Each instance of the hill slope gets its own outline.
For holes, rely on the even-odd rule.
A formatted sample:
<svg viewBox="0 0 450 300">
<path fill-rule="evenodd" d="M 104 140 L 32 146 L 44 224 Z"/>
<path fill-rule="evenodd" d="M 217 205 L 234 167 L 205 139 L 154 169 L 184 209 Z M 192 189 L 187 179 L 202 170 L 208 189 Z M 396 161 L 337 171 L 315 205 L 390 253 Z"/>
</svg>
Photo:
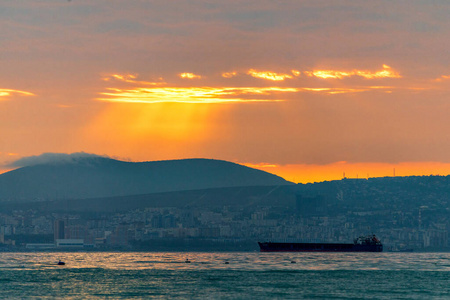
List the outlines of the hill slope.
<svg viewBox="0 0 450 300">
<path fill-rule="evenodd" d="M 273 174 L 225 161 L 204 159 L 191 159 L 135 163 L 122 161 L 101 157 L 85 157 L 67 162 L 48 163 L 20 168 L 0 175 L 0 200 L 34 200 L 75 199 L 99 197 L 107 197 L 190 190 L 227 187 L 246 186 L 263 186 L 286 185 L 293 184 Z"/>
<path fill-rule="evenodd" d="M 195 209 L 199 208 L 206 209 L 221 209 L 225 206 L 237 208 L 241 210 L 244 209 L 254 210 L 257 206 L 263 206 L 280 207 L 293 209 L 295 206 L 295 196 L 294 192 L 295 186 L 291 185 L 284 185 L 280 186 L 257 186 L 235 187 L 217 188 L 198 190 L 192 190 L 134 195 L 99 198 L 79 199 L 64 199 L 44 201 L 24 202 L 0 202 L 0 211 L 4 212 L 10 212 L 16 210 L 22 210 L 33 209 L 42 212 L 46 212 L 97 213 L 126 212 L 131 210 L 147 208 L 164 208 Z"/>
</svg>

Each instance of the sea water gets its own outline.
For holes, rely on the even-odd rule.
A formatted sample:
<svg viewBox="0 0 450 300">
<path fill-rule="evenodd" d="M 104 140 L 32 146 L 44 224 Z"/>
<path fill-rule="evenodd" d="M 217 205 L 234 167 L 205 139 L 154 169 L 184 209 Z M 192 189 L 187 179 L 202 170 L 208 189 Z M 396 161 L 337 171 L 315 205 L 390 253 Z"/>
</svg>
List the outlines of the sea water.
<svg viewBox="0 0 450 300">
<path fill-rule="evenodd" d="M 261 253 L 257 252 L 229 253 L 203 253 L 187 252 L 165 253 L 146 253 L 86 252 L 50 253 L 0 253 L 0 299 L 26 298 L 47 299 L 140 299 L 144 298 L 217 299 L 417 299 L 450 299 L 450 253 Z M 67 263 L 62 266 L 57 265 L 58 259 Z"/>
</svg>

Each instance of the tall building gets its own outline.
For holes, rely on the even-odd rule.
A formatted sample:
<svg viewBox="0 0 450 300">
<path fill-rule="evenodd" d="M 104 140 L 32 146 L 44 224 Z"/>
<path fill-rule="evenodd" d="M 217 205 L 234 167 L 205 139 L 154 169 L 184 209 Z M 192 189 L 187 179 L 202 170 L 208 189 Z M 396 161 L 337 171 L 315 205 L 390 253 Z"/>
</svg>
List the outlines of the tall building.
<svg viewBox="0 0 450 300">
<path fill-rule="evenodd" d="M 55 220 L 54 223 L 54 239 L 55 241 L 59 239 L 65 239 L 65 224 L 64 220 Z"/>
</svg>

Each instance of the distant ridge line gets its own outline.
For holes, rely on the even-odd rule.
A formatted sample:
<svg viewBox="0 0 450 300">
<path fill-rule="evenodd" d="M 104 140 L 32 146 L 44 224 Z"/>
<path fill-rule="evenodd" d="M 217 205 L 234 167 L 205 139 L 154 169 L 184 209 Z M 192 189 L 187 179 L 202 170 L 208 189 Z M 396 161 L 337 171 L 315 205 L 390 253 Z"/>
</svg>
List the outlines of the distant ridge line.
<svg viewBox="0 0 450 300">
<path fill-rule="evenodd" d="M 293 185 L 293 183 L 273 174 L 231 162 L 221 160 L 203 159 L 187 159 L 146 162 L 127 162 L 109 158 L 87 156 L 73 159 L 47 162 L 23 167 L 0 175 L 0 201 L 10 200 L 15 201 L 77 199 L 137 195 L 142 194 L 228 187 L 247 186 L 264 186 Z"/>
</svg>

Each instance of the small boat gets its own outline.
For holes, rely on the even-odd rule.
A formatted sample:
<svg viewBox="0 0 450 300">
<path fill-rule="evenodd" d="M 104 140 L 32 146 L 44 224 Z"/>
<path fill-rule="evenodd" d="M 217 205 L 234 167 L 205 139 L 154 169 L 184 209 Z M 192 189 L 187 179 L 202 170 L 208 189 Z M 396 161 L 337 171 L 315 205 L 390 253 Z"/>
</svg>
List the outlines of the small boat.
<svg viewBox="0 0 450 300">
<path fill-rule="evenodd" d="M 64 262 L 60 260 L 59 260 L 57 264 L 58 265 L 65 265 L 65 262 Z"/>
</svg>

